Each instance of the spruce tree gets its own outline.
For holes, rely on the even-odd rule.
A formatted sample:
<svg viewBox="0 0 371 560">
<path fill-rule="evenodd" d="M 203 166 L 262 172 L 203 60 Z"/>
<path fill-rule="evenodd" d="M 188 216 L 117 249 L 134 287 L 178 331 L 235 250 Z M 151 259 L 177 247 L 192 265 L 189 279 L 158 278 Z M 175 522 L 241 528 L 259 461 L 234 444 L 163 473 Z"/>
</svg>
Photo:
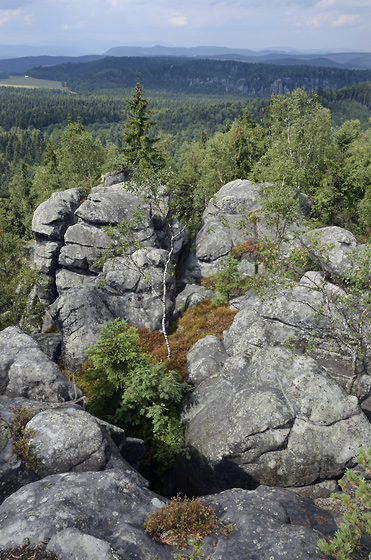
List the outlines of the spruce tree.
<svg viewBox="0 0 371 560">
<path fill-rule="evenodd" d="M 128 121 L 124 130 L 124 143 L 127 145 L 122 149 L 123 157 L 123 163 L 125 167 L 140 168 L 151 168 L 157 171 L 165 166 L 165 159 L 160 150 L 154 145 L 158 142 L 158 138 L 150 138 L 149 132 L 156 122 L 152 121 L 150 116 L 153 112 L 148 109 L 148 102 L 144 95 L 143 86 L 137 81 L 136 85 L 131 98 L 127 102 L 129 109 Z"/>
</svg>

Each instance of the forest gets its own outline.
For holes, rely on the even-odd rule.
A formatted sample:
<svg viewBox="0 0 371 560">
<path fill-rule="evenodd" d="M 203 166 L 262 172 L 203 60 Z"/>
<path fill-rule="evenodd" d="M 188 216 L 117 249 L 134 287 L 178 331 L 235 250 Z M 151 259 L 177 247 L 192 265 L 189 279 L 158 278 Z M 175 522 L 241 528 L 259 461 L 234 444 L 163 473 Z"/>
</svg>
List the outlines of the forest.
<svg viewBox="0 0 371 560">
<path fill-rule="evenodd" d="M 181 58 L 110 57 L 86 63 L 70 63 L 29 69 L 28 74 L 33 77 L 64 82 L 70 90 L 80 93 L 109 91 L 131 87 L 137 79 L 142 83 L 146 90 L 155 89 L 173 93 L 183 93 L 187 92 L 208 94 L 213 93 L 219 95 L 232 94 L 244 97 L 268 97 L 273 93 L 284 93 L 300 88 L 313 92 L 319 88 L 333 90 L 358 84 L 371 79 L 371 70 L 362 70 L 340 69 L 306 66 L 252 63 L 228 60 L 193 59 Z"/>
<path fill-rule="evenodd" d="M 246 178 L 259 182 L 270 181 L 277 184 L 276 194 L 284 198 L 299 190 L 309 197 L 311 209 L 310 219 L 319 224 L 334 224 L 346 227 L 363 240 L 367 240 L 371 230 L 371 196 L 370 131 L 371 81 L 331 91 L 320 89 L 314 94 L 298 89 L 284 95 L 275 93 L 269 98 L 256 98 L 194 94 L 164 95 L 156 89 L 144 90 L 150 117 L 149 136 L 155 140 L 169 174 L 179 216 L 194 233 L 200 222 L 202 213 L 211 196 L 224 184 L 236 178 Z M 129 116 L 131 88 L 116 90 L 116 94 L 72 94 L 67 91 L 14 88 L 0 88 L 0 257 L 1 267 L 0 303 L 3 325 L 12 323 L 20 310 L 8 311 L 14 303 L 10 295 L 23 270 L 25 241 L 31 238 L 30 226 L 34 209 L 55 191 L 77 186 L 87 192 L 98 182 L 101 173 L 123 169 L 126 146 L 124 131 Z"/>
</svg>

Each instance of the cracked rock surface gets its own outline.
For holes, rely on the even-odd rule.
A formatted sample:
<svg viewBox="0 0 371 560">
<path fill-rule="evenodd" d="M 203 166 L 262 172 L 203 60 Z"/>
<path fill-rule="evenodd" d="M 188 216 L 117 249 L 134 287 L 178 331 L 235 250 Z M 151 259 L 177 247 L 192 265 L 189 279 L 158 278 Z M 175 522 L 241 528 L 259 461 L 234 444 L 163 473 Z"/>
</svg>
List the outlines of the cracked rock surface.
<svg viewBox="0 0 371 560">
<path fill-rule="evenodd" d="M 324 295 L 302 283 L 277 295 L 274 300 L 263 301 L 249 293 L 237 302 L 240 309 L 222 342 L 210 336 L 199 342 L 189 351 L 187 365 L 189 381 L 195 385 L 195 389 L 187 398 L 182 410 L 182 419 L 186 425 L 186 442 L 192 449 L 194 461 L 191 479 L 194 491 L 215 491 L 237 486 L 253 488 L 260 484 L 272 486 L 292 487 L 308 485 L 339 476 L 352 463 L 359 447 L 371 447 L 371 426 L 360 406 L 359 380 L 367 377 L 368 362 L 367 355 L 358 366 L 353 380 L 350 355 L 347 368 L 343 368 L 347 358 L 336 351 L 330 324 L 316 312 L 318 301 Z M 300 351 L 310 332 L 317 332 L 318 342 L 310 356 Z M 286 346 L 294 338 L 298 346 L 296 352 Z"/>
</svg>

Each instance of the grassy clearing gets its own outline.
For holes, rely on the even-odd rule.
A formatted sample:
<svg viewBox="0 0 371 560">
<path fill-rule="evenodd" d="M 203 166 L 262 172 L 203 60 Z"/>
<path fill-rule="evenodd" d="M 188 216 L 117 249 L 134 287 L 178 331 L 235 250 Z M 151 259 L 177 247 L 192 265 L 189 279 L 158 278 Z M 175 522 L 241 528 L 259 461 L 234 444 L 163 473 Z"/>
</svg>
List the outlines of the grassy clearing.
<svg viewBox="0 0 371 560">
<path fill-rule="evenodd" d="M 20 76 L 10 76 L 5 79 L 0 79 L 0 86 L 14 87 L 33 88 L 63 89 L 68 89 L 62 86 L 62 82 L 48 80 L 38 79 L 30 77 Z"/>
</svg>

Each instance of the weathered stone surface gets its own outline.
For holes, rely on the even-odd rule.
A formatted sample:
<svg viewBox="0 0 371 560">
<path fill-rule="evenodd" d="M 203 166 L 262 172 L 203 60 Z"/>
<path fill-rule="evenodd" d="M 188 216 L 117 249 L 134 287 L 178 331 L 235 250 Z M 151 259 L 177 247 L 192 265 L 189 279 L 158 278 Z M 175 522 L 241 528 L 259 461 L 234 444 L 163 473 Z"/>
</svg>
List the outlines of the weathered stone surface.
<svg viewBox="0 0 371 560">
<path fill-rule="evenodd" d="M 185 288 L 180 292 L 176 298 L 174 312 L 175 316 L 176 316 L 204 300 L 208 298 L 215 297 L 215 293 L 203 287 L 196 284 L 186 284 Z"/>
<path fill-rule="evenodd" d="M 36 400 L 55 401 L 63 401 L 73 399 L 75 392 L 73 385 L 63 376 L 59 367 L 44 354 L 36 341 L 17 327 L 10 327 L 0 332 L 0 393 L 9 397 L 24 397 Z"/>
<path fill-rule="evenodd" d="M 82 409 L 68 408 L 60 408 L 43 411 L 36 415 L 28 422 L 27 427 L 35 433 L 29 441 L 38 464 L 37 473 L 42 476 L 72 471 L 97 471 L 102 470 L 109 460 L 109 448 L 101 428 L 95 419 Z"/>
<path fill-rule="evenodd" d="M 265 235 L 272 239 L 274 238 L 273 228 L 267 226 L 263 219 L 260 215 L 257 228 L 252 224 L 248 231 L 240 225 L 242 217 L 246 218 L 250 212 L 258 212 L 260 208 L 260 193 L 262 185 L 256 184 L 246 180 L 235 180 L 223 186 L 211 199 L 203 214 L 201 227 L 196 237 L 196 260 L 190 259 L 188 264 L 191 275 L 196 278 L 200 276 L 204 277 L 218 271 L 220 259 L 228 254 L 232 248 L 247 239 L 254 240 L 257 236 L 261 237 Z M 285 251 L 290 250 L 300 244 L 293 236 L 294 227 L 290 227 L 287 232 L 287 240 L 282 246 Z M 247 255 L 245 260 L 242 264 L 244 268 L 243 272 L 247 274 L 253 274 L 255 268 L 254 257 Z"/>
<path fill-rule="evenodd" d="M 60 250 L 59 261 L 59 265 L 74 270 L 97 270 L 94 266 L 94 261 L 101 256 L 103 249 L 112 245 L 112 240 L 100 229 L 90 224 L 80 222 L 68 228 L 64 237 L 65 246 Z"/>
<path fill-rule="evenodd" d="M 217 376 L 228 357 L 223 342 L 220 338 L 209 335 L 194 344 L 189 351 L 187 355 L 187 380 L 193 385 L 197 385 L 210 377 Z"/>
<path fill-rule="evenodd" d="M 34 263 L 36 267 L 41 272 L 47 274 L 53 274 L 57 267 L 59 255 L 60 250 L 63 244 L 62 240 L 41 239 L 36 245 L 34 253 Z"/>
<path fill-rule="evenodd" d="M 36 333 L 32 335 L 34 340 L 38 343 L 41 349 L 48 357 L 52 362 L 58 363 L 61 353 L 61 349 L 62 335 L 59 333 L 54 333 L 46 334 Z"/>
<path fill-rule="evenodd" d="M 49 541 L 48 549 L 59 554 L 62 560 L 93 560 L 97 551 L 101 554 L 100 560 L 172 560 L 178 552 L 172 546 L 156 544 L 143 530 L 143 523 L 148 513 L 161 508 L 165 503 L 159 496 L 145 489 L 132 473 L 107 471 L 100 473 L 70 473 L 49 477 L 24 487 L 6 500 L 0 507 L 0 550 L 21 544 L 24 538 L 29 539 L 31 548 L 42 541 Z M 240 560 L 245 557 L 254 560 L 269 560 L 283 556 L 289 560 L 324 560 L 317 546 L 318 538 L 334 533 L 340 518 L 332 512 L 318 509 L 308 498 L 300 498 L 291 491 L 261 487 L 255 491 L 232 489 L 217 495 L 205 496 L 204 501 L 215 509 L 218 518 L 233 529 L 227 534 L 217 534 L 204 538 L 201 550 L 202 555 L 212 560 Z M 193 553 L 190 546 L 185 553 L 186 557 Z M 72 543 L 76 546 L 71 550 Z"/>
<path fill-rule="evenodd" d="M 353 234 L 342 228 L 335 226 L 331 226 L 314 230 L 302 236 L 301 242 L 308 251 L 309 256 L 313 261 L 318 263 L 323 270 L 336 275 L 340 274 L 352 266 L 349 256 L 356 250 L 358 244 Z"/>
<path fill-rule="evenodd" d="M 78 189 L 69 189 L 65 191 L 53 193 L 49 199 L 41 204 L 35 211 L 32 222 L 32 231 L 38 236 L 45 236 L 50 239 L 62 239 L 65 232 L 69 226 L 76 222 L 75 211 L 81 200 L 81 195 Z"/>
<path fill-rule="evenodd" d="M 67 528 L 54 535 L 48 544 L 47 551 L 58 555 L 61 560 L 120 560 L 120 558 L 109 544 L 103 540 L 82 532 L 77 529 Z"/>
<path fill-rule="evenodd" d="M 253 560 L 277 560 L 282 557 L 288 560 L 322 560 L 326 558 L 319 550 L 317 543 L 319 538 L 333 533 L 340 519 L 336 514 L 316 507 L 311 500 L 298 497 L 291 491 L 280 489 L 269 489 L 265 487 L 260 487 L 255 491 L 249 491 L 238 489 L 228 490 L 219 494 L 209 496 L 205 499 L 215 510 L 222 521 L 227 525 L 233 525 L 233 531 L 225 538 L 219 538 L 212 556 L 212 560 L 223 560 L 227 558 L 235 560 L 246 558 Z"/>
<path fill-rule="evenodd" d="M 163 281 L 165 264 L 168 258 L 168 251 L 156 248 L 144 248 L 134 252 L 129 261 L 123 258 L 116 258 L 107 262 L 104 266 L 103 271 L 99 278 L 98 282 L 103 284 L 105 288 L 102 292 L 102 298 L 113 315 L 125 319 L 134 326 L 146 328 L 150 330 L 161 330 L 161 326 L 163 314 Z M 175 280 L 173 272 L 173 265 L 169 262 L 166 284 L 166 314 L 167 318 L 171 317 L 174 308 Z"/>
<path fill-rule="evenodd" d="M 216 265 L 217 261 L 228 253 L 232 247 L 239 244 L 246 236 L 238 226 L 238 223 L 241 218 L 241 210 L 246 213 L 258 210 L 259 206 L 259 191 L 258 186 L 246 180 L 237 180 L 223 186 L 211 200 L 204 212 L 202 220 L 202 226 L 197 235 L 196 242 L 196 254 L 202 275 L 205 276 L 217 270 Z"/>
<path fill-rule="evenodd" d="M 99 290 L 95 287 L 87 285 L 79 288 L 74 288 L 62 293 L 58 299 L 49 307 L 49 311 L 55 323 L 63 335 L 62 352 L 62 357 L 67 370 L 73 371 L 80 367 L 83 362 L 86 358 L 85 353 L 88 347 L 96 342 L 98 338 L 100 327 L 103 323 L 114 319 L 114 317 L 103 301 Z"/>
<path fill-rule="evenodd" d="M 88 285 L 95 286 L 97 277 L 97 275 L 92 273 L 83 273 L 75 272 L 66 268 L 62 268 L 56 271 L 55 277 L 56 287 L 59 294 L 72 288 L 76 288 Z"/>
<path fill-rule="evenodd" d="M 303 285 L 299 285 L 278 295 L 275 300 L 263 302 L 251 293 L 240 299 L 240 310 L 225 337 L 223 348 L 209 337 L 197 343 L 189 352 L 187 366 L 190 378 L 197 387 L 187 398 L 181 418 L 186 422 L 186 441 L 193 450 L 195 461 L 201 471 L 192 466 L 192 477 L 198 491 L 206 492 L 208 481 L 212 492 L 233 486 L 252 488 L 258 484 L 277 486 L 302 486 L 339 476 L 356 455 L 360 446 L 368 447 L 371 443 L 371 426 L 359 407 L 357 395 L 352 397 L 336 382 L 342 378 L 344 387 L 358 392 L 350 370 L 344 380 L 347 355 L 335 352 L 331 323 L 316 311 L 323 302 L 323 293 Z M 314 350 L 311 358 L 284 347 L 293 343 L 298 352 L 305 351 L 309 338 L 315 332 L 324 345 Z M 207 358 L 203 360 L 203 347 Z"/>
<path fill-rule="evenodd" d="M 8 498 L 0 508 L 0 549 L 21 545 L 24 538 L 28 538 L 32 547 L 44 540 L 48 541 L 58 533 L 68 528 L 75 528 L 98 539 L 103 539 L 110 544 L 121 559 L 156 560 L 172 560 L 171 550 L 155 543 L 144 533 L 143 524 L 146 514 L 164 504 L 143 486 L 141 478 L 130 469 L 126 472 L 112 471 L 60 474 L 47 477 L 23 488 Z M 83 560 L 84 556 L 77 556 L 78 560 Z"/>
</svg>

